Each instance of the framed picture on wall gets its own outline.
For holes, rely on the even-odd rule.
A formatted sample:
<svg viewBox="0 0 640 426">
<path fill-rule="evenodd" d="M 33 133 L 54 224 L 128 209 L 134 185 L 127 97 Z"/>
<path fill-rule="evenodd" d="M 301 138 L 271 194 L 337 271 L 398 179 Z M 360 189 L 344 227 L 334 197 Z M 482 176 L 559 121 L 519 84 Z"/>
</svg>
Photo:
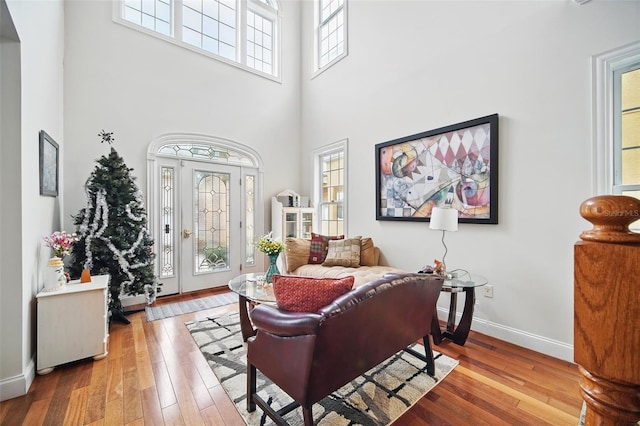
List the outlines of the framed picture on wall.
<svg viewBox="0 0 640 426">
<path fill-rule="evenodd" d="M 498 224 L 498 113 L 475 119 L 378 144 L 375 147 L 376 171 L 376 220 L 429 221 L 433 207 L 450 206 L 458 211 L 460 223 Z"/>
<path fill-rule="evenodd" d="M 58 194 L 59 174 L 59 145 L 42 129 L 39 134 L 39 164 L 40 186 L 40 195 L 51 196 L 56 197 Z"/>
</svg>

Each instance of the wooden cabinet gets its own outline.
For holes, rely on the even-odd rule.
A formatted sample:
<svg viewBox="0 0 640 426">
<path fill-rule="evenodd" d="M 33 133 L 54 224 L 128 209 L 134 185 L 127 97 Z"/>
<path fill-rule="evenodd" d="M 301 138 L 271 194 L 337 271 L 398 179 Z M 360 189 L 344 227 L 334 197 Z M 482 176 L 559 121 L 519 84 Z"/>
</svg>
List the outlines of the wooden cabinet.
<svg viewBox="0 0 640 426">
<path fill-rule="evenodd" d="M 272 200 L 272 230 L 274 238 L 280 238 L 283 240 L 288 237 L 292 237 L 310 239 L 314 228 L 315 214 L 314 208 L 310 207 L 286 207 L 274 197 Z"/>
<path fill-rule="evenodd" d="M 92 282 L 80 284 L 78 280 L 71 281 L 62 289 L 55 291 L 42 291 L 36 296 L 37 300 L 37 374 L 46 374 L 52 371 L 55 366 L 73 361 L 90 357 L 97 359 L 103 358 L 107 355 L 108 335 L 108 291 L 109 275 L 92 276 Z"/>
</svg>

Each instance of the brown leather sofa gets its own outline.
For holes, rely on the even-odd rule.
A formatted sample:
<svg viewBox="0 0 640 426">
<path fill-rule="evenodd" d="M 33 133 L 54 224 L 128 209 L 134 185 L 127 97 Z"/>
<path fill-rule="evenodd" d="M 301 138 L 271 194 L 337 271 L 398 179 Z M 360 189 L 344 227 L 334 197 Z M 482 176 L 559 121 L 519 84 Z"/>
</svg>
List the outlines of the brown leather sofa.
<svg viewBox="0 0 640 426">
<path fill-rule="evenodd" d="M 410 352 L 427 362 L 429 374 L 434 375 L 434 363 L 429 340 L 430 327 L 442 283 L 442 277 L 428 274 L 388 274 L 381 279 L 367 283 L 350 291 L 316 313 L 297 313 L 284 311 L 269 305 L 258 305 L 250 314 L 257 333 L 247 341 L 247 408 L 250 412 L 255 410 L 256 404 L 277 423 L 286 424 L 281 416 L 300 406 L 302 410 L 305 425 L 313 425 L 312 405 L 331 393 L 419 339 L 423 339 L 425 355 L 412 351 Z M 296 401 L 276 413 L 256 392 L 256 369 L 260 371 Z"/>
</svg>

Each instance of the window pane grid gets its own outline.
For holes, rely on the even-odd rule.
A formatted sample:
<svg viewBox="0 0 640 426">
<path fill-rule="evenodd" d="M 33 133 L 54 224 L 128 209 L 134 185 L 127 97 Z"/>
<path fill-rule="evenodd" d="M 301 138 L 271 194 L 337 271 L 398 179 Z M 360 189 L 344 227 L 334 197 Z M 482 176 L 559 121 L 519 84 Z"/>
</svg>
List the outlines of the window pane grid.
<svg viewBox="0 0 640 426">
<path fill-rule="evenodd" d="M 324 66 L 339 56 L 344 53 L 344 17 L 343 11 L 341 8 L 330 20 L 320 25 L 320 38 L 319 42 L 320 48 L 320 67 Z"/>
<path fill-rule="evenodd" d="M 615 174 L 619 180 L 615 183 L 619 191 L 631 190 L 633 186 L 640 185 L 640 68 L 637 68 L 621 73 L 620 78 L 620 140 L 618 146 L 620 150 L 619 163 L 619 172 Z"/>
<path fill-rule="evenodd" d="M 636 185 L 640 184 L 640 147 L 635 147 L 631 149 L 622 149 L 622 185 Z"/>
<path fill-rule="evenodd" d="M 321 232 L 325 235 L 339 235 L 344 233 L 343 202 L 344 204 L 344 152 L 342 150 L 320 155 L 319 159 L 320 163 L 321 185 L 320 218 Z"/>
<path fill-rule="evenodd" d="M 187 43 L 232 60 L 236 60 L 236 20 L 235 3 L 226 4 L 216 0 L 189 0 L 183 2 L 183 40 Z"/>
<path fill-rule="evenodd" d="M 271 74 L 273 67 L 273 22 L 266 18 L 251 11 L 248 11 L 247 16 L 247 65 L 258 70 Z"/>
<path fill-rule="evenodd" d="M 342 8 L 344 0 L 321 0 L 320 2 L 321 18 L 321 22 L 324 23 L 328 19 L 338 10 Z"/>
<path fill-rule="evenodd" d="M 123 14 L 125 20 L 165 35 L 170 35 L 171 23 L 171 0 L 126 0 Z"/>
<path fill-rule="evenodd" d="M 124 20 L 139 26 L 170 37 L 174 37 L 180 42 L 235 62 L 240 63 L 258 71 L 275 76 L 277 72 L 276 29 L 277 21 L 277 4 L 275 0 L 124 0 L 121 15 Z M 172 8 L 176 8 L 178 22 L 172 22 Z M 247 11 L 246 17 L 239 18 L 238 10 Z M 247 31 L 247 40 L 239 40 L 240 36 L 244 37 L 245 27 Z M 240 51 L 240 46 L 247 46 L 246 54 Z M 249 9 L 260 9 L 262 16 Z"/>
<path fill-rule="evenodd" d="M 636 109 L 632 109 L 622 112 L 622 148 L 635 148 L 640 146 L 640 141 L 638 135 L 640 135 L 640 108 Z"/>
</svg>

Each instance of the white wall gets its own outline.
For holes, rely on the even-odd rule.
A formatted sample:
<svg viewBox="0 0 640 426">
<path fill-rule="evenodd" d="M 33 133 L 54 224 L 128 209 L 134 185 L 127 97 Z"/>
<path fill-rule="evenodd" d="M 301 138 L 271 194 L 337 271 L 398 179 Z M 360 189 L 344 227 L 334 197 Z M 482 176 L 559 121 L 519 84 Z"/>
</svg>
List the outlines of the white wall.
<svg viewBox="0 0 640 426">
<path fill-rule="evenodd" d="M 60 228 L 60 212 L 62 197 L 43 197 L 39 195 L 39 131 L 44 130 L 60 143 L 60 150 L 64 152 L 62 106 L 63 100 L 62 71 L 64 20 L 63 5 L 61 1 L 35 1 L 25 2 L 8 0 L 6 4 L 20 42 L 19 46 L 10 45 L 12 51 L 19 50 L 19 59 L 12 54 L 11 58 L 20 62 L 1 65 L 3 79 L 7 70 L 13 78 L 12 82 L 6 83 L 10 89 L 11 114 L 19 120 L 17 129 L 5 135 L 5 90 L 3 81 L 3 141 L 3 161 L 7 143 L 14 162 L 11 168 L 20 173 L 13 175 L 12 189 L 5 194 L 3 183 L 3 208 L 5 202 L 14 203 L 8 213 L 20 217 L 11 222 L 14 227 L 8 237 L 12 237 L 12 248 L 17 252 L 0 259 L 2 269 L 9 268 L 13 273 L 3 273 L 0 285 L 1 296 L 2 322 L 0 326 L 0 400 L 25 393 L 34 377 L 35 305 L 35 296 L 42 287 L 42 270 L 51 253 L 42 244 L 42 237 Z M 3 167 L 3 180 L 6 172 Z"/>
<path fill-rule="evenodd" d="M 14 379 L 22 374 L 20 352 L 12 349 L 21 347 L 22 339 L 21 327 L 13 327 L 14 318 L 23 316 L 21 304 L 14 302 L 21 299 L 22 287 L 14 284 L 21 281 L 21 272 L 19 268 L 11 268 L 6 266 L 20 264 L 21 250 L 15 250 L 15 242 L 20 240 L 20 219 L 20 187 L 14 183 L 20 181 L 20 162 L 16 160 L 20 155 L 20 49 L 18 36 L 5 2 L 0 0 L 0 141 L 0 236 L 0 295 L 0 382 L 0 401 L 19 393 L 26 384 L 24 379 Z"/>
<path fill-rule="evenodd" d="M 579 215 L 579 204 L 591 195 L 591 94 L 590 56 L 640 39 L 640 1 L 615 2 L 598 0 L 580 6 L 571 1 L 373 1 L 353 0 L 349 2 L 349 56 L 312 80 L 312 40 L 310 31 L 304 31 L 302 145 L 303 168 L 310 167 L 312 149 L 345 138 L 349 138 L 349 231 L 351 235 L 371 235 L 390 265 L 413 271 L 443 255 L 439 232 L 429 231 L 427 223 L 375 221 L 374 144 L 494 113 L 500 113 L 499 225 L 461 224 L 458 233 L 447 233 L 447 264 L 485 275 L 494 287 L 494 299 L 478 297 L 473 328 L 571 361 L 573 336 L 573 244 L 588 225 Z M 312 20 L 312 4 L 305 2 L 302 15 L 303 26 Z M 311 176 L 304 174 L 305 186 L 311 192 Z M 449 309 L 444 296 L 440 303 L 441 310 Z"/>
<path fill-rule="evenodd" d="M 266 215 L 270 196 L 298 181 L 300 103 L 299 62 L 299 6 L 297 2 L 285 1 L 280 3 L 284 19 L 283 42 L 282 83 L 275 82 L 118 24 L 112 20 L 112 3 L 108 1 L 74 2 L 66 2 L 65 103 L 65 140 L 72 154 L 65 158 L 65 228 L 74 229 L 71 215 L 76 215 L 86 202 L 83 185 L 96 164 L 94 160 L 108 152 L 108 147 L 100 143 L 97 134 L 102 129 L 114 133 L 115 147 L 133 171 L 141 190 L 146 191 L 146 148 L 153 139 L 167 133 L 196 133 L 229 139 L 255 149 L 263 159 L 266 179 L 264 186 Z"/>
</svg>

